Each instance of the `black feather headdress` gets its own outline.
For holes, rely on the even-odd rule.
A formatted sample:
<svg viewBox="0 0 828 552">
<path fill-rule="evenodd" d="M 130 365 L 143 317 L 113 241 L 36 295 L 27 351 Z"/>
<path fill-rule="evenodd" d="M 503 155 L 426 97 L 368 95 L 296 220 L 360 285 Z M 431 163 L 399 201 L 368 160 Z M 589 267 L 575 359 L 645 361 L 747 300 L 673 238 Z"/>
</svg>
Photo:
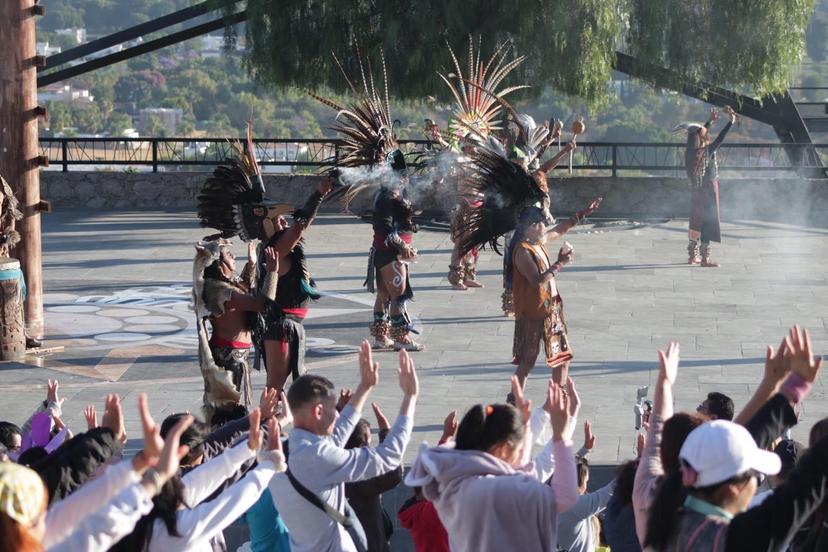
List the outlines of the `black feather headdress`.
<svg viewBox="0 0 828 552">
<path fill-rule="evenodd" d="M 334 55 L 335 60 L 341 71 L 349 88 L 355 97 L 350 103 L 344 105 L 310 91 L 309 95 L 337 111 L 336 124 L 331 128 L 341 136 L 342 140 L 336 167 L 330 170 L 334 175 L 337 168 L 346 167 L 370 167 L 386 163 L 395 171 L 404 174 L 406 170 L 405 158 L 399 148 L 394 129 L 397 122 L 391 117 L 387 70 L 384 57 L 381 53 L 382 89 L 376 86 L 370 60 L 363 60 L 357 47 L 356 56 L 362 86 L 358 87 L 348 75 L 339 59 Z M 370 185 L 362 184 L 349 187 L 344 196 L 344 202 L 346 206 L 358 193 Z"/>
<path fill-rule="evenodd" d="M 274 203 L 265 197 L 265 191 L 260 170 L 255 159 L 251 129 L 249 125 L 246 150 L 238 143 L 232 144 L 236 155 L 217 167 L 206 181 L 198 197 L 198 214 L 201 226 L 217 229 L 223 239 L 238 236 L 244 241 L 264 238 L 263 225 L 264 218 L 292 212 L 293 206 Z"/>
<path fill-rule="evenodd" d="M 499 253 L 498 239 L 516 227 L 521 211 L 528 206 L 543 200 L 545 194 L 535 179 L 521 166 L 509 160 L 505 148 L 497 141 L 491 138 L 475 149 L 470 155 L 471 161 L 470 165 L 469 194 L 482 199 L 478 207 L 474 207 L 458 228 L 460 255 L 464 255 L 474 248 L 489 245 Z"/>
</svg>

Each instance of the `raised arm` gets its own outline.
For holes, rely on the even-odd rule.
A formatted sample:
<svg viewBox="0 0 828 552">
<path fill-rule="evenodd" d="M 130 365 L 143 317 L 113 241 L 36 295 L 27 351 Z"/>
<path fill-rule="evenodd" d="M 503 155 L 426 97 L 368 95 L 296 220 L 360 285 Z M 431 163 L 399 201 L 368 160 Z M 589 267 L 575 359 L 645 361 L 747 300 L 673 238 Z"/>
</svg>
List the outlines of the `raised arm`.
<svg viewBox="0 0 828 552">
<path fill-rule="evenodd" d="M 596 198 L 584 209 L 575 213 L 572 217 L 563 221 L 547 230 L 547 233 L 550 239 L 554 240 L 562 236 L 575 226 L 579 224 L 583 219 L 591 214 L 598 209 L 604 198 L 601 197 Z"/>
<path fill-rule="evenodd" d="M 570 151 L 574 151 L 576 147 L 574 140 L 566 144 L 558 153 L 557 153 L 551 158 L 542 164 L 538 170 L 545 174 L 555 168 L 559 164 L 562 159 L 568 155 Z"/>
<path fill-rule="evenodd" d="M 720 147 L 733 124 L 735 120 L 735 116 L 733 116 L 730 121 L 728 121 L 724 128 L 720 132 L 714 141 L 710 145 L 708 148 L 708 153 L 715 153 L 718 148 Z"/>
<path fill-rule="evenodd" d="M 789 353 L 787 355 L 787 337 L 783 339 L 777 351 L 771 346 L 767 346 L 765 367 L 762 380 L 749 400 L 735 418 L 733 422 L 744 425 L 758 412 L 760 408 L 778 392 L 781 385 L 790 370 Z"/>
<path fill-rule="evenodd" d="M 666 352 L 658 351 L 660 368 L 655 387 L 653 410 L 650 418 L 646 441 L 635 476 L 633 491 L 633 506 L 635 511 L 636 525 L 636 531 L 640 541 L 644 541 L 649 510 L 654 494 L 654 490 L 660 477 L 665 474 L 660 455 L 662 433 L 665 421 L 673 416 L 673 396 L 672 389 L 677 376 L 680 354 L 680 348 L 678 342 L 671 342 Z"/>
<path fill-rule="evenodd" d="M 310 225 L 316 217 L 319 208 L 325 196 L 331 190 L 332 184 L 331 179 L 325 179 L 319 186 L 309 197 L 303 207 L 297 210 L 294 214 L 295 223 L 286 230 L 273 245 L 277 253 L 283 258 L 290 253 L 302 237 L 304 232 Z"/>
</svg>

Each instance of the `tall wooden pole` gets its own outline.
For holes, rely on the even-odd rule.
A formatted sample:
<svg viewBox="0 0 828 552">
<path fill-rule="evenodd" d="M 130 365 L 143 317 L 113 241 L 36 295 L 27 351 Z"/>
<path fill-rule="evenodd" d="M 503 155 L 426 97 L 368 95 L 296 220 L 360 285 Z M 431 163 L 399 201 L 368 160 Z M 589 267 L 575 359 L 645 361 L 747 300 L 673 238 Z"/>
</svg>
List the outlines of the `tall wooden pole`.
<svg viewBox="0 0 828 552">
<path fill-rule="evenodd" d="M 38 140 L 36 67 L 39 60 L 36 55 L 35 19 L 38 8 L 33 0 L 1 0 L 0 5 L 0 48 L 3 58 L 0 62 L 0 171 L 12 186 L 19 200 L 24 217 L 18 224 L 21 240 L 14 255 L 19 258 L 27 286 L 27 297 L 25 303 L 27 329 L 30 337 L 43 337 L 43 297 L 41 265 L 41 223 L 38 208 L 40 197 L 39 167 L 41 163 Z"/>
</svg>

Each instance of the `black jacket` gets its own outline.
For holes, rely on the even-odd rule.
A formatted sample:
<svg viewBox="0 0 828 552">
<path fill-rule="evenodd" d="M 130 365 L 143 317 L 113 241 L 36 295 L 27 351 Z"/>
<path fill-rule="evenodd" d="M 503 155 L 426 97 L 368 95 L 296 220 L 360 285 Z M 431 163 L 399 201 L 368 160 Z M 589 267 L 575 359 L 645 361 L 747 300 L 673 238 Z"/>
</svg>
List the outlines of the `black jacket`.
<svg viewBox="0 0 828 552">
<path fill-rule="evenodd" d="M 77 435 L 62 445 L 51 454 L 31 467 L 39 473 L 45 484 L 49 493 L 50 503 L 64 498 L 76 490 L 82 485 L 104 464 L 113 456 L 121 450 L 121 445 L 116 438 L 115 434 L 108 428 L 99 427 Z"/>
</svg>

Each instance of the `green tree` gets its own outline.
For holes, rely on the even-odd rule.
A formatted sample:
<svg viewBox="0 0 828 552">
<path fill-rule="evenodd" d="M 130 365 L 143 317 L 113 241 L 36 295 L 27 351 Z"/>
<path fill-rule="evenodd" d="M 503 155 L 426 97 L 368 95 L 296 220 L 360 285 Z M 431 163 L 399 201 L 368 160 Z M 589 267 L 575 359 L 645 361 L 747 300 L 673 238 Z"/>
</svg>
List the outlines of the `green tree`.
<svg viewBox="0 0 828 552">
<path fill-rule="evenodd" d="M 131 117 L 126 114 L 116 112 L 109 117 L 106 123 L 105 130 L 112 136 L 121 136 L 127 128 L 133 128 L 133 122 Z"/>
<path fill-rule="evenodd" d="M 159 117 L 153 114 L 147 116 L 142 133 L 144 135 L 154 137 L 164 137 L 168 135 L 167 129 Z"/>
<path fill-rule="evenodd" d="M 75 126 L 72 111 L 67 105 L 61 102 L 48 102 L 47 106 L 49 114 L 49 118 L 48 127 L 53 133 L 60 132 L 64 129 Z"/>
<path fill-rule="evenodd" d="M 708 80 L 719 86 L 751 87 L 759 96 L 786 88 L 792 66 L 803 56 L 804 34 L 815 0 L 570 0 L 493 2 L 489 0 L 337 0 L 247 0 L 247 67 L 262 84 L 315 88 L 328 86 L 340 91 L 347 89 L 329 53 L 334 50 L 352 75 L 357 66 L 351 43 L 355 36 L 373 61 L 375 74 L 379 72 L 379 49 L 384 51 L 394 95 L 419 98 L 441 89 L 434 70 L 451 65 L 444 43 L 448 36 L 455 51 L 463 52 L 467 34 L 485 37 L 488 52 L 497 40 L 512 39 L 516 53 L 529 56 L 516 76 L 517 82 L 529 82 L 542 88 L 548 84 L 563 92 L 599 102 L 610 96 L 609 83 L 617 46 L 644 61 L 677 71 L 683 79 Z"/>
</svg>

